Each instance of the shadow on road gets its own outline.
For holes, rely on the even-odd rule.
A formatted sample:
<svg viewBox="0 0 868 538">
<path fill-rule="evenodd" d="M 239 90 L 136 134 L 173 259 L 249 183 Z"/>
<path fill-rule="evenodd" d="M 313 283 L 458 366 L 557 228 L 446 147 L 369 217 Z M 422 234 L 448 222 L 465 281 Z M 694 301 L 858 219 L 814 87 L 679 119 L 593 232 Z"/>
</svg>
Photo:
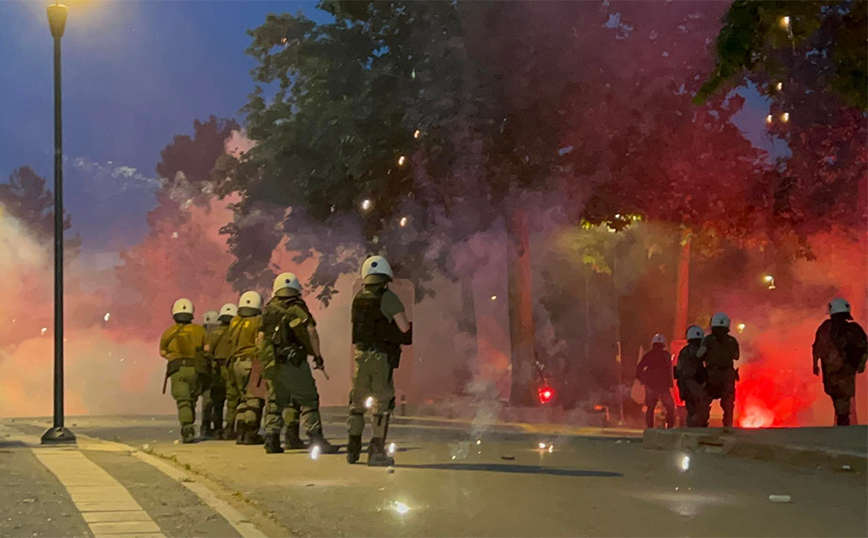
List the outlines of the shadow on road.
<svg viewBox="0 0 868 538">
<path fill-rule="evenodd" d="M 398 465 L 394 467 L 412 469 L 424 469 L 454 471 L 473 471 L 527 474 L 539 474 L 557 476 L 582 477 L 623 477 L 621 473 L 606 471 L 555 468 L 535 466 L 510 464 L 460 463 L 443 463 L 439 464 Z"/>
<path fill-rule="evenodd" d="M 0 441 L 0 448 L 18 447 L 22 447 L 26 446 L 24 442 L 17 440 L 13 440 L 15 441 Z"/>
</svg>

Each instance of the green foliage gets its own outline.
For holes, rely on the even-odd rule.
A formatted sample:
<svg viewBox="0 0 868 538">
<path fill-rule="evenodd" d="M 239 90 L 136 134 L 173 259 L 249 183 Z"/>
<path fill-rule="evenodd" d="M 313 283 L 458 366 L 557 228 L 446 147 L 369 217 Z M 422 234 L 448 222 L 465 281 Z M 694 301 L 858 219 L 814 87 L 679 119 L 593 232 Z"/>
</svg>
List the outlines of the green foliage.
<svg viewBox="0 0 868 538">
<path fill-rule="evenodd" d="M 834 91 L 849 105 L 864 110 L 868 109 L 868 56 L 865 49 L 868 36 L 868 4 L 862 1 L 842 0 L 828 1 L 736 0 L 723 18 L 723 24 L 716 41 L 716 66 L 713 74 L 704 84 L 694 99 L 700 104 L 732 83 L 738 84 L 745 75 L 758 76 L 760 87 L 770 94 L 775 92 L 777 82 L 790 80 L 798 61 L 811 61 L 820 73 L 812 90 L 819 92 Z"/>
<path fill-rule="evenodd" d="M 23 166 L 13 171 L 5 183 L 0 184 L 0 209 L 21 222 L 36 239 L 44 243 L 48 243 L 54 240 L 54 200 L 52 191 L 46 188 L 46 180 L 40 176 L 29 166 Z M 65 241 L 68 256 L 76 256 L 81 246 L 81 238 L 77 235 Z M 68 230 L 71 226 L 71 216 L 65 211 L 63 229 Z"/>
</svg>

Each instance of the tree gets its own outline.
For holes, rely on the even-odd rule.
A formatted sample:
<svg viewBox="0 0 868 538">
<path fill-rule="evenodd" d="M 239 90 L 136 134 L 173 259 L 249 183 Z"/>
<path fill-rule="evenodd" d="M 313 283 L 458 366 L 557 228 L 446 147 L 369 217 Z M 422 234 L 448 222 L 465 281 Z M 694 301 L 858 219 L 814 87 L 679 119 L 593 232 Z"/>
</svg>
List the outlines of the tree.
<svg viewBox="0 0 868 538">
<path fill-rule="evenodd" d="M 325 2 L 320 5 L 336 18 L 332 23 L 318 25 L 302 15 L 270 15 L 262 26 L 252 31 L 253 43 L 248 52 L 258 61 L 253 73 L 257 86 L 247 106 L 247 133 L 256 146 L 241 158 L 222 163 L 228 181 L 221 192 L 244 192 L 234 225 L 227 228 L 235 251 L 248 247 L 241 238 L 253 212 L 275 215 L 276 236 L 287 238 L 287 248 L 309 256 L 315 250 L 321 261 L 311 281 L 321 300 L 328 301 L 338 275 L 356 270 L 361 257 L 374 250 L 389 253 L 401 265 L 397 268 L 421 284 L 431 277 L 433 267 L 442 266 L 442 256 L 430 253 L 426 241 L 414 236 L 412 229 L 423 229 L 440 216 L 425 210 L 430 204 L 423 197 L 442 197 L 449 192 L 440 185 L 421 189 L 419 177 L 423 169 L 416 160 L 421 147 L 446 143 L 441 131 L 448 131 L 456 113 L 456 85 L 460 84 L 460 43 L 448 38 L 458 34 L 458 22 L 451 5 L 442 3 L 367 4 L 346 10 L 344 4 Z M 267 248 L 241 254 L 236 274 L 264 280 L 269 274 Z"/>
<path fill-rule="evenodd" d="M 6 212 L 26 225 L 38 240 L 45 242 L 53 241 L 54 233 L 54 203 L 52 191 L 46 188 L 46 180 L 35 173 L 33 169 L 28 166 L 17 168 L 9 177 L 6 183 L 0 184 L 0 201 Z M 69 229 L 71 225 L 70 215 L 66 214 L 64 220 L 64 230 Z"/>
<path fill-rule="evenodd" d="M 46 180 L 34 172 L 28 165 L 17 169 L 10 175 L 6 183 L 0 185 L 0 205 L 12 216 L 24 224 L 40 243 L 48 243 L 54 240 L 54 203 L 52 191 L 46 188 Z M 69 260 L 77 257 L 81 247 L 81 240 L 80 235 L 64 240 L 65 259 Z M 67 230 L 71 228 L 71 216 L 65 211 L 63 229 Z"/>
<path fill-rule="evenodd" d="M 132 302 L 116 307 L 121 311 L 119 319 L 140 320 L 139 312 L 144 304 L 154 305 L 149 311 L 166 309 L 181 296 L 192 299 L 200 313 L 233 299 L 234 293 L 226 277 L 232 260 L 224 238 L 219 235 L 220 227 L 231 218 L 231 211 L 219 204 L 214 194 L 209 174 L 220 156 L 225 153 L 224 143 L 238 126 L 231 120 L 222 120 L 211 116 L 207 122 L 194 121 L 194 136 L 178 135 L 161 152 L 162 159 L 155 167 L 163 182 L 156 194 L 157 206 L 148 213 L 148 234 L 143 241 L 119 253 L 122 263 L 114 269 L 120 288 L 128 291 Z M 167 318 L 155 317 L 135 329 L 151 335 L 158 335 Z"/>
<path fill-rule="evenodd" d="M 715 46 L 717 57 L 715 70 L 697 95 L 697 100 L 701 102 L 731 83 L 739 83 L 746 74 L 756 80 L 760 89 L 771 96 L 779 91 L 778 82 L 786 87 L 792 78 L 797 77 L 798 63 L 812 63 L 812 90 L 820 93 L 835 92 L 849 105 L 864 110 L 868 109 L 868 55 L 864 49 L 868 38 L 868 4 L 860 1 L 840 0 L 812 1 L 774 1 L 738 0 L 733 3 L 726 13 Z"/>
<path fill-rule="evenodd" d="M 803 255 L 811 255 L 804 242 L 807 235 L 841 227 L 861 230 L 868 216 L 866 200 L 868 122 L 866 118 L 868 83 L 865 44 L 868 39 L 868 3 L 843 1 L 777 2 L 757 2 L 741 0 L 733 3 L 726 14 L 716 44 L 717 61 L 714 73 L 697 95 L 697 100 L 703 100 L 734 85 L 750 83 L 770 98 L 769 134 L 786 142 L 789 153 L 778 158 L 774 168 L 764 178 L 771 222 L 778 228 L 780 236 L 789 234 Z"/>
</svg>

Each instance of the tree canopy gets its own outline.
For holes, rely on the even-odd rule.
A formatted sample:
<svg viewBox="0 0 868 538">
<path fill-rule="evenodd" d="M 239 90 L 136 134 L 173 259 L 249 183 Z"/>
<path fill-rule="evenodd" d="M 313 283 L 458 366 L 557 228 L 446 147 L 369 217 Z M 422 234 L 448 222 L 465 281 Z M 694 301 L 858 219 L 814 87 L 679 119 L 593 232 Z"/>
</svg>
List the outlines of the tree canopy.
<svg viewBox="0 0 868 538">
<path fill-rule="evenodd" d="M 813 75 L 810 91 L 837 93 L 848 105 L 864 110 L 868 109 L 868 55 L 865 50 L 868 39 L 868 3 L 857 0 L 796 1 L 789 0 L 736 0 L 723 17 L 723 25 L 717 37 L 715 48 L 717 57 L 715 70 L 696 96 L 700 102 L 731 84 L 739 84 L 744 76 L 750 76 L 765 93 L 772 95 L 779 91 L 778 84 L 787 85 L 802 65 L 809 64 Z"/>
</svg>

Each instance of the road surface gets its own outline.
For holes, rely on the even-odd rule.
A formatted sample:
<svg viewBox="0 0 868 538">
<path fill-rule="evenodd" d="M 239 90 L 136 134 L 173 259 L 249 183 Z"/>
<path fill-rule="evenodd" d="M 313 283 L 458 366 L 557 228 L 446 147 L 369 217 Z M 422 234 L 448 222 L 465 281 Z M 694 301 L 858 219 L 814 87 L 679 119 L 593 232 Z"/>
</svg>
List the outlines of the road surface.
<svg viewBox="0 0 868 538">
<path fill-rule="evenodd" d="M 394 469 L 347 465 L 343 454 L 311 460 L 306 450 L 266 456 L 262 447 L 242 447 L 226 441 L 206 441 L 190 445 L 176 444 L 178 424 L 168 417 L 73 419 L 74 433 L 130 446 L 171 462 L 238 508 L 267 535 L 316 536 L 865 536 L 868 531 L 868 487 L 864 474 L 793 467 L 705 453 L 692 453 L 685 463 L 685 453 L 647 450 L 636 439 L 561 437 L 448 430 L 435 427 L 399 426 L 390 429 L 390 438 L 399 446 Z M 166 536 L 239 536 L 236 530 L 187 489 L 126 451 L 81 450 L 128 489 Z M 29 521 L 44 518 L 48 511 L 16 514 L 15 494 L 3 486 L 1 517 L 21 518 L 21 536 L 41 528 Z M 31 435 L 41 433 L 45 425 L 19 420 L 6 426 Z M 340 424 L 328 424 L 325 434 L 339 442 L 345 431 Z M 70 523 L 59 535 L 87 535 L 87 529 Z M 52 479 L 32 461 L 21 463 L 50 484 Z M 57 509 L 75 513 L 63 504 L 62 486 L 50 485 L 59 502 Z M 29 458 L 26 446 L 11 449 L 21 461 Z M 789 503 L 770 502 L 769 495 L 789 495 Z M 2 525 L 0 534 L 9 535 Z"/>
</svg>

